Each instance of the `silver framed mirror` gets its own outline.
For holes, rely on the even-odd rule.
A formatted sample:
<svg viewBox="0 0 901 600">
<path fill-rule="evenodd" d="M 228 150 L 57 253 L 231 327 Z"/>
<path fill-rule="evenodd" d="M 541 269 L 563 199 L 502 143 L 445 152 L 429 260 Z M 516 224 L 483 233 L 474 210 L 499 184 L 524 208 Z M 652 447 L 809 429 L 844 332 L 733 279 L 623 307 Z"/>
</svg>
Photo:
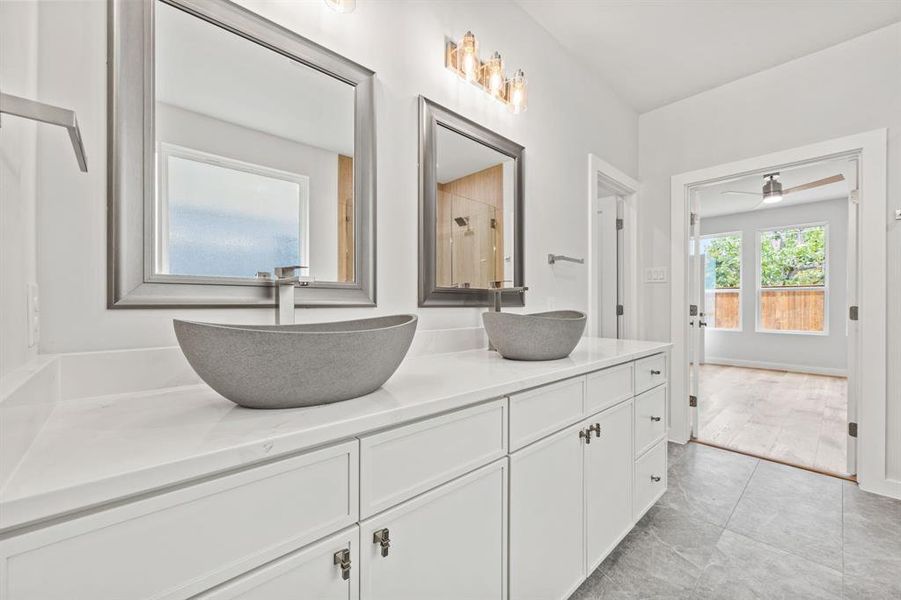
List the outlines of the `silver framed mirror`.
<svg viewBox="0 0 901 600">
<path fill-rule="evenodd" d="M 270 307 L 275 304 L 272 275 L 276 267 L 300 265 L 296 306 L 375 306 L 375 224 L 376 174 L 373 72 L 227 0 L 110 0 L 108 164 L 108 305 L 113 308 L 228 306 Z"/>
<path fill-rule="evenodd" d="M 496 286 L 524 288 L 524 147 L 425 98 L 419 97 L 419 306 L 486 306 L 491 303 L 490 288 Z M 503 305 L 524 307 L 524 291 L 502 291 Z"/>
</svg>

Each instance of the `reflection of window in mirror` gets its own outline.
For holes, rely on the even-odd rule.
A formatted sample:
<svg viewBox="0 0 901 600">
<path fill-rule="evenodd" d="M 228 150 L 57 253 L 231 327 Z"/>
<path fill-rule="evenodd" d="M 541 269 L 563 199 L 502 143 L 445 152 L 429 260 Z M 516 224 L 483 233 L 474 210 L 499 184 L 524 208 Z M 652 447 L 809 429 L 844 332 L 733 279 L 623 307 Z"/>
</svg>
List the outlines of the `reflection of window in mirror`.
<svg viewBox="0 0 901 600">
<path fill-rule="evenodd" d="M 437 157 L 436 282 L 438 287 L 475 288 L 488 288 L 495 281 L 513 281 L 513 208 L 514 159 L 439 124 L 437 128 Z"/>
<path fill-rule="evenodd" d="M 258 272 L 271 272 L 274 266 L 298 264 L 308 267 L 301 273 L 318 281 L 354 282 L 354 87 L 163 2 L 157 2 L 155 28 L 155 118 L 157 186 L 154 229 L 154 274 L 165 277 L 207 277 L 254 278 Z"/>
</svg>

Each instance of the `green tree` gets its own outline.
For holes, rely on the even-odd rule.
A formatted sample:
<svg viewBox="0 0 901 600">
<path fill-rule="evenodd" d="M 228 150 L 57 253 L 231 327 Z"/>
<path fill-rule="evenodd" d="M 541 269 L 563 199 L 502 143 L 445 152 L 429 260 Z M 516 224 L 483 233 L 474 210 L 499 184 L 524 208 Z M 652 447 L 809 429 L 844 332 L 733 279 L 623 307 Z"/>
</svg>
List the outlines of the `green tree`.
<svg viewBox="0 0 901 600">
<path fill-rule="evenodd" d="M 739 288 L 741 283 L 741 237 L 737 235 L 732 235 L 707 239 L 703 241 L 702 250 L 705 254 L 708 263 L 713 262 L 715 266 L 715 289 L 722 289 Z"/>
<path fill-rule="evenodd" d="M 760 279 L 762 287 L 784 287 L 817 286 L 825 285 L 826 239 L 824 225 L 804 228 L 790 228 L 763 232 L 760 237 Z"/>
</svg>

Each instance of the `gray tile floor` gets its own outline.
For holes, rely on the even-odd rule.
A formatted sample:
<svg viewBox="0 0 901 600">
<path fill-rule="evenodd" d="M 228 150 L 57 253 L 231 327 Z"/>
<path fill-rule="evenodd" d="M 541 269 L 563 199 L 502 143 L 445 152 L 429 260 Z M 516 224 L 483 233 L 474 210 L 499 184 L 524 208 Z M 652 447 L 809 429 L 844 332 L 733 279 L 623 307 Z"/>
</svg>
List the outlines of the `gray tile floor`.
<svg viewBox="0 0 901 600">
<path fill-rule="evenodd" d="M 669 490 L 569 600 L 694 599 L 833 599 L 901 600 L 901 501 L 861 492 L 853 483 L 697 444 L 670 445 Z"/>
</svg>

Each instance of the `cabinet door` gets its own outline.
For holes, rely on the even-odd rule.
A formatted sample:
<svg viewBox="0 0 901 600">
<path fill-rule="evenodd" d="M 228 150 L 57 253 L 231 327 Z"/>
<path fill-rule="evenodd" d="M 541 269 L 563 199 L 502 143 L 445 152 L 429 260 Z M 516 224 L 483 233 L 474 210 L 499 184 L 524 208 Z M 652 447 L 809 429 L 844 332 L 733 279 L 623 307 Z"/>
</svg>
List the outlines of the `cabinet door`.
<svg viewBox="0 0 901 600">
<path fill-rule="evenodd" d="M 367 600 L 504 600 L 506 596 L 507 487 L 508 458 L 504 458 L 367 520 L 361 524 L 361 597 Z M 382 545 L 375 539 L 384 539 L 387 532 L 386 552 L 383 556 Z"/>
<path fill-rule="evenodd" d="M 288 555 L 197 597 L 197 600 L 267 600 L 297 598 L 301 597 L 319 600 L 354 600 L 358 598 L 359 563 L 358 559 L 359 527 L 354 526 L 313 545 Z"/>
<path fill-rule="evenodd" d="M 614 407 L 589 420 L 584 426 L 599 426 L 599 433 L 593 433 L 592 443 L 585 446 L 585 493 L 588 572 L 592 572 L 632 527 L 632 400 Z"/>
<path fill-rule="evenodd" d="M 567 598 L 579 586 L 585 575 L 583 517 L 583 448 L 585 444 L 579 433 L 585 424 L 577 424 L 510 455 L 510 600 L 561 600 Z"/>
</svg>

